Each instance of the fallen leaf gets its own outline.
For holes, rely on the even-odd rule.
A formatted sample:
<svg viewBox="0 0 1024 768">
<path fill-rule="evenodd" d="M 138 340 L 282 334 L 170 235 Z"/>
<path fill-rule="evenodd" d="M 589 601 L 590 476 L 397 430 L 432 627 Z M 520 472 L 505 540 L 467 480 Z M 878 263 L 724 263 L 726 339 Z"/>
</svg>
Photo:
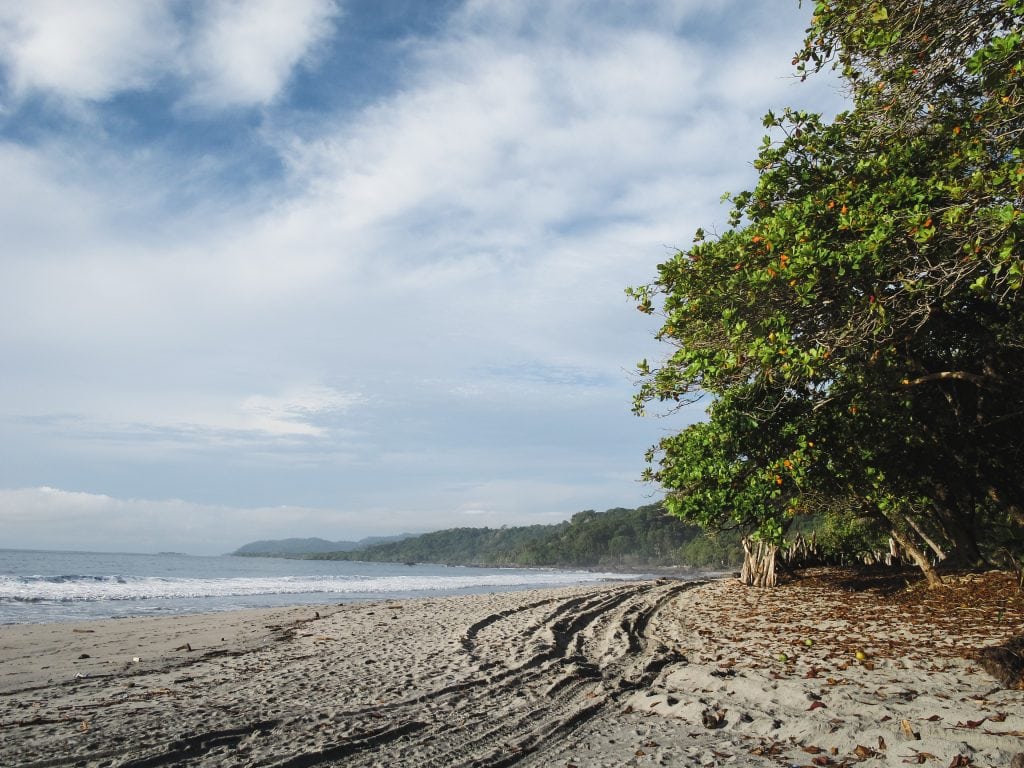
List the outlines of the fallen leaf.
<svg viewBox="0 0 1024 768">
<path fill-rule="evenodd" d="M 954 757 L 949 766 L 949 768 L 963 768 L 971 765 L 971 758 L 967 755 L 963 754 L 959 754 Z"/>
<path fill-rule="evenodd" d="M 805 746 L 801 747 L 802 751 L 809 754 L 816 755 L 822 753 L 823 751 L 822 749 L 816 746 L 810 745 Z"/>
<path fill-rule="evenodd" d="M 881 750 L 885 750 L 887 747 L 886 743 L 883 737 L 882 736 L 878 736 L 878 749 Z"/>
<path fill-rule="evenodd" d="M 911 724 L 909 720 L 903 719 L 901 722 L 901 729 L 905 736 L 909 739 L 919 739 L 920 737 L 918 733 L 914 732 Z"/>
<path fill-rule="evenodd" d="M 992 722 L 1004 722 L 1007 716 L 1006 713 L 998 712 L 996 714 L 988 716 L 988 720 Z"/>
<path fill-rule="evenodd" d="M 861 759 L 865 759 L 872 756 L 876 754 L 876 752 L 870 748 L 862 745 L 857 745 L 853 751 L 856 756 Z"/>
<path fill-rule="evenodd" d="M 812 758 L 812 762 L 816 766 L 829 766 L 834 764 L 834 761 L 830 757 L 824 756 L 819 756 Z"/>
<path fill-rule="evenodd" d="M 928 716 L 927 721 L 931 722 L 935 722 L 941 720 L 942 718 L 938 715 L 933 715 L 929 717 Z"/>
<path fill-rule="evenodd" d="M 813 701 L 806 711 L 812 711 L 820 708 L 824 708 L 827 706 L 823 702 L 819 701 Z"/>
<path fill-rule="evenodd" d="M 955 726 L 959 728 L 976 729 L 985 722 L 986 718 L 982 718 L 981 720 L 975 721 L 958 722 Z"/>
</svg>

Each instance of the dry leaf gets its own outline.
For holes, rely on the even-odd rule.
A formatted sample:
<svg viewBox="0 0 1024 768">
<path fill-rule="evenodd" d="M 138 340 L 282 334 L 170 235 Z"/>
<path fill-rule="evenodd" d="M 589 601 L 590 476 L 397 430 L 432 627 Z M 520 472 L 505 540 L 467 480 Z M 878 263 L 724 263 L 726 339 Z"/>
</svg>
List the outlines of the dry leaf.
<svg viewBox="0 0 1024 768">
<path fill-rule="evenodd" d="M 813 701 L 806 711 L 812 711 L 820 708 L 824 708 L 827 706 L 823 702 L 819 701 Z"/>
<path fill-rule="evenodd" d="M 810 754 L 815 755 L 822 753 L 823 751 L 821 748 L 811 745 L 801 747 L 803 752 Z"/>
<path fill-rule="evenodd" d="M 928 716 L 927 721 L 931 722 L 935 722 L 941 720 L 942 718 L 938 715 L 933 715 L 929 717 Z"/>
<path fill-rule="evenodd" d="M 968 755 L 962 754 L 958 754 L 953 759 L 950 764 L 949 768 L 963 768 L 971 765 L 971 759 Z"/>
<path fill-rule="evenodd" d="M 996 714 L 988 716 L 988 720 L 992 722 L 1004 722 L 1007 716 L 1006 713 L 998 712 Z"/>
<path fill-rule="evenodd" d="M 868 747 L 861 745 L 857 745 L 853 751 L 856 756 L 861 759 L 865 759 L 872 756 L 876 754 L 875 751 Z"/>
<path fill-rule="evenodd" d="M 878 746 L 879 750 L 885 750 L 887 747 L 886 743 L 883 737 L 882 736 L 878 736 Z"/>
<path fill-rule="evenodd" d="M 834 764 L 834 761 L 830 758 L 826 756 L 819 756 L 812 758 L 812 762 L 816 766 L 829 766 Z"/>
<path fill-rule="evenodd" d="M 901 720 L 901 729 L 905 736 L 910 739 L 919 739 L 920 737 L 918 733 L 914 732 L 911 724 L 909 720 L 903 719 L 905 720 Z"/>
</svg>

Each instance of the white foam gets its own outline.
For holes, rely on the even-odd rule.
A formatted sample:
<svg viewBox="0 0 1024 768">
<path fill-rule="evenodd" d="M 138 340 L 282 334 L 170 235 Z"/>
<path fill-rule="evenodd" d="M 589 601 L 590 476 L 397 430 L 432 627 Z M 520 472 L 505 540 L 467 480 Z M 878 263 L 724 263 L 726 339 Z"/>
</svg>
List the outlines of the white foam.
<svg viewBox="0 0 1024 768">
<path fill-rule="evenodd" d="M 468 568 L 458 575 L 420 575 L 373 577 L 345 575 L 190 579 L 185 578 L 135 577 L 101 577 L 19 578 L 0 576 L 0 599 L 31 602 L 42 601 L 89 601 L 224 597 L 284 594 L 394 594 L 487 588 L 519 588 L 533 586 L 551 586 L 634 577 L 618 574 L 553 571 L 533 571 L 511 570 L 504 572 L 483 571 L 477 574 Z"/>
</svg>

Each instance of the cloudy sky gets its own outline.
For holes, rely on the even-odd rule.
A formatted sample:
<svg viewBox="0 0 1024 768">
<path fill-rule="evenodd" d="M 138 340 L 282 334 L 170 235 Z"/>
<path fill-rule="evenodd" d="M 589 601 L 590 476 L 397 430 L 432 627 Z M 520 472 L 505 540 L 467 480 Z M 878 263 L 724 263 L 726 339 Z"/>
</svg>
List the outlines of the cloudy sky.
<svg viewBox="0 0 1024 768">
<path fill-rule="evenodd" d="M 663 432 L 701 417 L 699 409 L 664 420 L 630 415 L 635 361 L 664 354 L 651 339 L 653 324 L 626 301 L 624 287 L 651 279 L 657 262 L 688 242 L 694 229 L 724 223 L 721 192 L 749 187 L 764 111 L 790 104 L 835 114 L 842 101 L 832 81 L 796 82 L 790 64 L 811 11 L 792 0 L 220 0 L 0 0 L 0 547 L 217 553 L 257 538 L 312 535 L 335 539 L 446 527 L 557 522 L 578 511 L 650 503 L 658 493 L 638 481 L 645 449 Z"/>
</svg>

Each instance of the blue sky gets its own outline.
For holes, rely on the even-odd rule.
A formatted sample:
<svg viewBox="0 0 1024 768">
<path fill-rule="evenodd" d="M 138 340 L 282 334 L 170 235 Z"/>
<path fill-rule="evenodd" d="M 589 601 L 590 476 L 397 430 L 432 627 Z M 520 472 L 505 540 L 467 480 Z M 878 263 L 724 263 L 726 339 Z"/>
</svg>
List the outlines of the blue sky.
<svg viewBox="0 0 1024 768">
<path fill-rule="evenodd" d="M 656 265 L 701 226 L 712 230 L 727 218 L 720 193 L 748 188 L 764 111 L 789 104 L 834 114 L 843 104 L 833 80 L 796 81 L 789 65 L 811 12 L 794 1 L 583 0 L 264 0 L 200 2 L 173 0 L 0 0 L 0 328 L 0 515 L 2 546 L 217 553 L 257 538 L 313 535 L 336 539 L 447 527 L 559 522 L 577 511 L 650 503 L 658 490 L 638 482 L 646 446 L 701 415 L 699 408 L 664 419 L 631 416 L 634 362 L 666 354 L 651 339 L 653 323 L 633 309 L 622 290 L 651 279 Z"/>
</svg>

